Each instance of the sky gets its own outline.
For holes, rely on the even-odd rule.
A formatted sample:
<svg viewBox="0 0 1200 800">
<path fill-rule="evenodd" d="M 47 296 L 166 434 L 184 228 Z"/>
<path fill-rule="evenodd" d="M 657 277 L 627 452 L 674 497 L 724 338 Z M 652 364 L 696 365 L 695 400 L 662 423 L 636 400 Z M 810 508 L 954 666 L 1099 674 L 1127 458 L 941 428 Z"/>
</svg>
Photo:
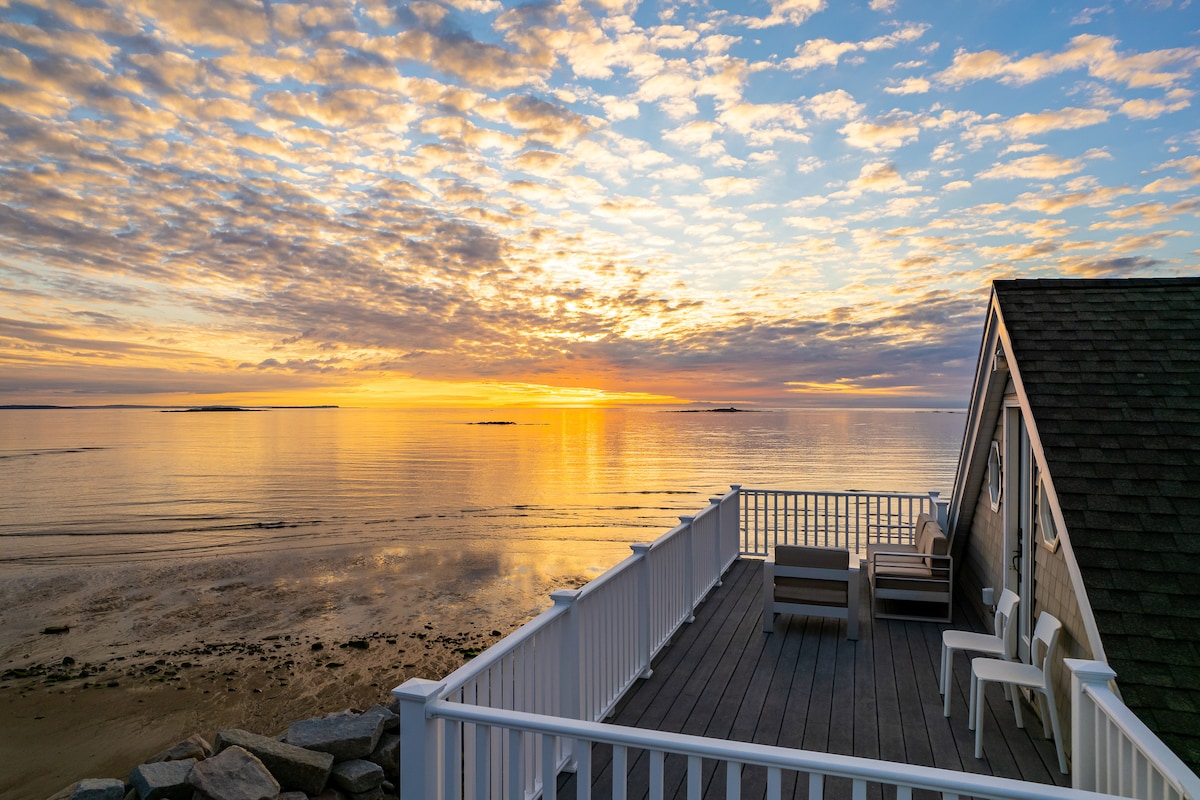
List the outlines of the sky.
<svg viewBox="0 0 1200 800">
<path fill-rule="evenodd" d="M 628 403 L 710 403 L 746 406 L 965 406 L 993 278 L 1136 277 L 1200 274 L 1200 114 L 1200 2 L 1137 0 L 1085 3 L 875 0 L 661 0 L 436 0 L 293 3 L 274 0 L 0 0 L 0 404 L 335 404 L 353 406 L 618 405 Z"/>
</svg>

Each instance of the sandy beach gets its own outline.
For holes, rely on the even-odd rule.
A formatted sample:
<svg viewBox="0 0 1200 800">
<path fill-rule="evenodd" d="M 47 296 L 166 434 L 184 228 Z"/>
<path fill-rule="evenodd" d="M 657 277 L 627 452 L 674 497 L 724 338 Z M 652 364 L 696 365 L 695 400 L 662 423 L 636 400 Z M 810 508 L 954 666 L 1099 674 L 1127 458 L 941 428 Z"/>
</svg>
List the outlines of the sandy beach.
<svg viewBox="0 0 1200 800">
<path fill-rule="evenodd" d="M 0 676 L 0 795 L 15 800 L 39 800 L 82 777 L 124 777 L 135 764 L 194 732 L 211 739 L 224 726 L 273 735 L 295 720 L 348 708 L 364 708 L 387 699 L 390 689 L 411 677 L 442 677 L 548 606 L 550 590 L 583 584 L 596 569 L 580 569 L 576 553 L 567 560 L 547 559 L 534 569 L 528 555 L 405 548 L 364 552 L 340 549 L 189 560 L 24 568 L 19 572 L 0 573 Z"/>
</svg>

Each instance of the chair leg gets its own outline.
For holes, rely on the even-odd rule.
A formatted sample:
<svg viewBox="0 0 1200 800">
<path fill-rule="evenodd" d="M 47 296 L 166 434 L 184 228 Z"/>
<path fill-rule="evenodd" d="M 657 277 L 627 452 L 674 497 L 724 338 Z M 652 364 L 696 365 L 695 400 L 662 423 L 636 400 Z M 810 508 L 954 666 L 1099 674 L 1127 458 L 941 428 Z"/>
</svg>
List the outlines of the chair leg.
<svg viewBox="0 0 1200 800">
<path fill-rule="evenodd" d="M 975 755 L 977 759 L 983 757 L 982 749 L 985 682 L 974 678 L 974 705 Z"/>
<path fill-rule="evenodd" d="M 1024 727 L 1022 714 L 1020 704 L 1020 693 L 1016 685 L 1009 686 L 1011 693 L 1011 701 L 1014 711 L 1017 727 L 1023 729 Z"/>
<path fill-rule="evenodd" d="M 1050 721 L 1061 773 L 1068 774 L 1068 768 L 1057 710 L 1056 703 L 1051 689 L 1046 695 Z"/>
<path fill-rule="evenodd" d="M 972 668 L 969 691 L 969 717 L 968 726 L 969 730 L 974 730 L 976 726 L 976 698 L 978 691 L 978 681 Z"/>
<path fill-rule="evenodd" d="M 943 645 L 942 654 L 942 663 L 941 686 L 944 697 L 943 708 L 944 717 L 950 717 L 950 711 L 951 693 L 953 658 L 953 651 Z"/>
</svg>

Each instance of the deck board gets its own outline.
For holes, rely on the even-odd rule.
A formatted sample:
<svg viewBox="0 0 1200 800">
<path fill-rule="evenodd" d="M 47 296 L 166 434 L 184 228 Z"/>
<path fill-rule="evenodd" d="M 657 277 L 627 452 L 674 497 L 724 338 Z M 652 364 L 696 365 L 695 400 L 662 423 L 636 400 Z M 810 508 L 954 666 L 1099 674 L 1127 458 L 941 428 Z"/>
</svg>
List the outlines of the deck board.
<svg viewBox="0 0 1200 800">
<path fill-rule="evenodd" d="M 941 632 L 952 625 L 871 618 L 864 585 L 859 641 L 846 641 L 844 621 L 779 615 L 771 635 L 761 631 L 761 560 L 745 559 L 735 562 L 722 581 L 654 661 L 652 677 L 642 681 L 617 705 L 608 721 L 615 724 L 894 761 L 1069 786 L 1069 777 L 1058 773 L 1054 744 L 1041 738 L 1040 724 L 1026 707 L 1027 730 L 1017 729 L 1013 714 L 999 687 L 988 687 L 983 759 L 974 759 L 974 734 L 967 729 L 969 661 L 960 653 L 955 664 L 951 717 L 943 717 L 938 684 Z M 612 748 L 596 746 L 592 755 L 592 793 L 595 798 L 611 797 Z M 642 752 L 629 752 L 630 799 L 648 796 L 648 756 Z M 683 759 L 667 758 L 664 797 L 687 797 L 687 766 Z M 701 778 L 705 796 L 724 797 L 725 769 L 706 761 Z M 742 796 L 749 799 L 765 795 L 766 771 L 749 767 L 743 773 Z M 782 797 L 808 798 L 808 778 L 785 774 Z M 849 797 L 849 782 L 830 781 L 825 788 L 826 798 Z M 575 798 L 575 776 L 563 775 L 558 797 Z M 959 608 L 954 627 L 983 629 Z M 869 800 L 882 797 L 878 787 L 870 787 Z"/>
</svg>

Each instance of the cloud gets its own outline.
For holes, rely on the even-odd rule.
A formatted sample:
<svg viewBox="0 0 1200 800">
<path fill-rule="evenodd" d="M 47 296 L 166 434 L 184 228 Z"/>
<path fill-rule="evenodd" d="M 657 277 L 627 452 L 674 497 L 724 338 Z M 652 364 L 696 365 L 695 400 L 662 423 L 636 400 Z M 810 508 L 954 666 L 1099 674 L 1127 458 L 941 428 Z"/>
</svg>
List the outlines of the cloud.
<svg viewBox="0 0 1200 800">
<path fill-rule="evenodd" d="M 788 69 L 799 72 L 809 71 L 825 66 L 836 66 L 844 55 L 861 51 L 870 52 L 892 49 L 902 44 L 919 40 L 930 27 L 925 24 L 910 24 L 899 28 L 893 32 L 860 42 L 838 42 L 825 38 L 809 40 L 796 47 L 794 56 L 783 61 L 782 65 Z"/>
<path fill-rule="evenodd" d="M 1098 7 L 1090 7 L 1080 10 L 1071 20 L 1069 24 L 1073 26 L 1090 24 L 1098 15 L 1105 14 L 1112 14 L 1113 10 L 1110 4 Z"/>
<path fill-rule="evenodd" d="M 798 26 L 807 21 L 810 17 L 826 8 L 826 0 L 768 0 L 772 12 L 766 18 L 758 18 L 741 16 L 732 18 L 734 23 L 743 25 L 752 30 L 762 29 L 784 25 Z"/>
<path fill-rule="evenodd" d="M 844 119 L 851 120 L 860 116 L 865 108 L 864 104 L 857 102 L 850 93 L 842 89 L 838 89 L 813 96 L 805 104 L 809 111 L 816 117 L 823 120 L 836 119 Z"/>
<path fill-rule="evenodd" d="M 957 51 L 950 66 L 935 76 L 940 83 L 949 87 L 957 87 L 978 80 L 996 80 L 1010 85 L 1022 86 L 1065 71 L 1084 70 L 1092 77 L 1123 84 L 1132 89 L 1154 87 L 1168 89 L 1189 77 L 1200 55 L 1200 47 L 1173 48 L 1124 56 L 1115 51 L 1118 41 L 1114 38 L 1084 34 L 1073 38 L 1066 49 L 1058 53 L 1042 53 L 1017 60 L 993 50 L 971 52 L 964 49 Z M 1180 71 L 1168 72 L 1162 70 L 1176 64 Z"/>
<path fill-rule="evenodd" d="M 923 94 L 929 92 L 931 88 L 931 84 L 929 80 L 921 77 L 910 77 L 902 80 L 899 84 L 887 87 L 884 87 L 884 91 L 890 94 L 898 94 L 902 95 L 915 94 Z"/>
<path fill-rule="evenodd" d="M 851 146 L 872 151 L 889 150 L 898 148 L 917 139 L 920 132 L 918 121 L 908 113 L 896 110 L 873 121 L 852 121 L 839 129 Z"/>
<path fill-rule="evenodd" d="M 996 165 L 978 174 L 979 179 L 1006 179 L 1029 178 L 1042 180 L 1055 178 L 1081 171 L 1085 168 L 1087 156 L 1076 158 L 1059 158 L 1047 153 L 1015 159 L 1006 163 Z"/>
<path fill-rule="evenodd" d="M 968 125 L 967 138 L 978 143 L 994 139 L 1020 140 L 1056 131 L 1067 130 L 1075 130 L 1105 123 L 1110 117 L 1109 112 L 1101 108 L 1069 108 L 1023 113 L 1001 122 L 981 122 Z"/>
</svg>

